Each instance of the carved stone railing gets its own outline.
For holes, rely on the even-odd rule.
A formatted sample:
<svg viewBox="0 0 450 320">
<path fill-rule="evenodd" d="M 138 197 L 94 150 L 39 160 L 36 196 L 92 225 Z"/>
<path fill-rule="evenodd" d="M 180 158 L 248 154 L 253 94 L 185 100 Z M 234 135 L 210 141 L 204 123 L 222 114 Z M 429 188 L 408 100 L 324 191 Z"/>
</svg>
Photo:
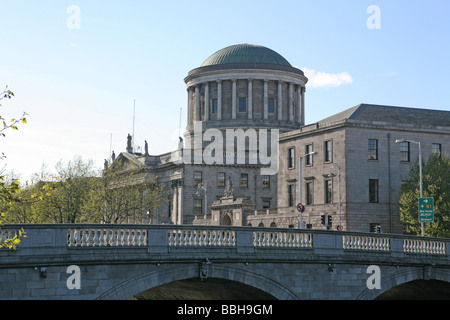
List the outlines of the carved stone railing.
<svg viewBox="0 0 450 320">
<path fill-rule="evenodd" d="M 168 245 L 172 247 L 204 247 L 208 246 L 219 247 L 232 247 L 236 246 L 236 231 L 232 230 L 225 230 L 221 229 L 217 230 L 213 229 L 192 229 L 168 229 Z"/>
<path fill-rule="evenodd" d="M 173 252 L 189 254 L 191 250 L 217 249 L 225 255 L 233 252 L 246 254 L 261 253 L 271 254 L 272 250 L 280 249 L 287 250 L 302 250 L 316 254 L 342 256 L 348 254 L 353 257 L 355 252 L 360 252 L 364 254 L 388 254 L 393 257 L 400 258 L 407 257 L 413 259 L 415 255 L 426 255 L 446 258 L 450 256 L 450 239 L 418 237 L 405 235 L 358 233 L 304 229 L 237 227 L 213 226 L 173 225 L 141 225 L 57 224 L 35 225 L 20 224 L 3 226 L 0 230 L 0 242 L 13 237 L 23 228 L 27 235 L 19 245 L 18 250 L 25 254 L 36 255 L 36 248 L 40 248 L 40 254 L 44 255 L 49 252 L 67 253 L 67 249 L 124 248 L 133 249 L 133 253 L 165 254 Z"/>
<path fill-rule="evenodd" d="M 3 228 L 1 229 L 0 230 L 0 243 L 2 243 L 6 241 L 7 239 L 11 239 L 15 237 L 15 236 L 19 236 L 19 230 L 21 229 L 15 228 Z"/>
<path fill-rule="evenodd" d="M 147 246 L 147 228 L 137 228 L 105 227 L 103 228 L 69 228 L 67 231 L 67 246 L 70 247 L 134 247 Z"/>
<path fill-rule="evenodd" d="M 446 255 L 446 243 L 443 241 L 428 240 L 418 239 L 403 239 L 403 248 L 404 252 L 409 253 L 429 254 L 433 254 Z"/>
<path fill-rule="evenodd" d="M 312 233 L 307 233 L 291 232 L 271 230 L 269 231 L 258 230 L 253 232 L 253 236 L 254 240 L 253 243 L 255 247 L 266 247 L 289 248 L 312 248 L 312 243 L 313 237 Z"/>
<path fill-rule="evenodd" d="M 390 251 L 390 241 L 389 237 L 381 236 L 354 235 L 345 234 L 343 237 L 343 249 L 352 250 L 363 250 L 384 251 Z"/>
</svg>

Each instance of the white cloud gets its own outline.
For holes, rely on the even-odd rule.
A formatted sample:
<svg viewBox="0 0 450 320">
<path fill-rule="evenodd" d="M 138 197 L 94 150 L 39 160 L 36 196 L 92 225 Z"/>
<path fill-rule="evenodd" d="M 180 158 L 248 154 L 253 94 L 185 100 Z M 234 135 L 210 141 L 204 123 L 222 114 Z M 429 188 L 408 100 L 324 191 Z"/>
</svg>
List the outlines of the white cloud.
<svg viewBox="0 0 450 320">
<path fill-rule="evenodd" d="M 331 86 L 335 87 L 348 84 L 352 84 L 353 79 L 349 74 L 345 72 L 333 74 L 334 73 L 329 73 L 313 70 L 305 67 L 301 69 L 304 73 L 308 80 L 307 86 L 312 87 L 324 87 Z"/>
</svg>

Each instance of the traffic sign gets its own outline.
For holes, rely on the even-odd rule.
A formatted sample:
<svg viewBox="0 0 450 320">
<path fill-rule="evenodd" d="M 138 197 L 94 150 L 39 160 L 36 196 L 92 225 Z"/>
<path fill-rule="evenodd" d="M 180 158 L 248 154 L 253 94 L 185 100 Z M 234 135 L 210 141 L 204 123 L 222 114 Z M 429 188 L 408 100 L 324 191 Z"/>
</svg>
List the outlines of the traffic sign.
<svg viewBox="0 0 450 320">
<path fill-rule="evenodd" d="M 297 210 L 302 213 L 302 211 L 303 213 L 305 209 L 304 205 L 301 204 L 303 203 L 298 203 L 297 206 Z"/>
<path fill-rule="evenodd" d="M 428 198 L 419 198 L 418 204 L 419 218 L 419 222 L 433 222 L 434 220 L 434 198 L 430 197 L 426 197 Z"/>
</svg>

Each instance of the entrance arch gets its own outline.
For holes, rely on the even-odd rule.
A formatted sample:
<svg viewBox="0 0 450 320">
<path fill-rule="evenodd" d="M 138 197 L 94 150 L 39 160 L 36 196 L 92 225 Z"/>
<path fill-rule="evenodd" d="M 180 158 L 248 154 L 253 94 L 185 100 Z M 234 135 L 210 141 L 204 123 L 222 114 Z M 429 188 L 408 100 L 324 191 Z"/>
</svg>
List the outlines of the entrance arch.
<svg viewBox="0 0 450 320">
<path fill-rule="evenodd" d="M 387 290 L 374 299 L 377 300 L 450 300 L 450 283 L 448 282 L 437 280 L 415 280 L 413 281 L 407 282 Z"/>
<path fill-rule="evenodd" d="M 192 286 L 199 277 L 199 265 L 196 263 L 188 265 L 161 267 L 161 270 L 150 272 L 126 281 L 112 288 L 99 296 L 97 300 L 126 300 L 135 297 L 139 298 L 141 293 L 148 292 L 153 296 L 159 291 L 150 292 L 151 289 L 166 285 L 174 290 L 178 290 L 183 288 L 192 288 Z M 209 277 L 203 281 L 206 282 L 211 279 L 210 284 L 206 289 L 205 293 L 215 287 L 219 287 L 225 285 L 232 285 L 237 290 L 247 289 L 246 294 L 257 293 L 261 299 L 297 300 L 296 295 L 288 288 L 271 279 L 254 272 L 244 269 L 223 265 L 216 265 L 212 264 L 209 269 Z M 199 293 L 198 298 L 203 299 L 203 293 Z M 223 299 L 232 299 L 230 297 Z M 143 294 L 141 298 L 145 298 Z"/>
<path fill-rule="evenodd" d="M 450 299 L 450 269 L 442 268 L 433 268 L 429 270 L 430 275 L 425 277 L 426 270 L 422 267 L 404 267 L 399 269 L 396 268 L 394 272 L 387 274 L 381 278 L 381 290 L 371 289 L 365 288 L 356 299 L 363 300 L 382 300 L 386 299 L 396 300 L 407 299 L 411 300 L 444 299 Z"/>
<path fill-rule="evenodd" d="M 133 298 L 140 300 L 274 300 L 277 299 L 270 294 L 261 290 L 239 282 L 217 278 L 210 278 L 203 280 L 196 278 L 174 281 L 136 294 Z"/>
<path fill-rule="evenodd" d="M 224 226 L 231 226 L 232 224 L 232 220 L 228 214 L 225 214 L 222 219 L 221 225 Z"/>
</svg>

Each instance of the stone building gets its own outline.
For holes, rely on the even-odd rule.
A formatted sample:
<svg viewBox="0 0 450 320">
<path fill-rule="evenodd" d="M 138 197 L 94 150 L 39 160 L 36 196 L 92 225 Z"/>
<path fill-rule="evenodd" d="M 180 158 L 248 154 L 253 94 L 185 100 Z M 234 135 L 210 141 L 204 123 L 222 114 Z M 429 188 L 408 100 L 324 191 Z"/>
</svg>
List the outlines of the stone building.
<svg viewBox="0 0 450 320">
<path fill-rule="evenodd" d="M 304 124 L 305 114 L 305 85 L 307 80 L 302 71 L 294 67 L 277 52 L 262 46 L 246 44 L 241 44 L 224 48 L 211 55 L 200 67 L 190 71 L 184 80 L 187 88 L 187 127 L 178 150 L 155 156 L 135 152 L 129 148 L 118 156 L 115 162 L 124 164 L 133 164 L 149 175 L 158 175 L 158 181 L 168 186 L 173 191 L 167 206 L 152 214 L 152 223 L 166 223 L 181 224 L 204 223 L 204 212 L 208 215 L 207 223 L 239 225 L 247 225 L 246 215 L 255 210 L 277 206 L 277 180 L 278 150 L 277 145 L 278 135 L 299 128 Z M 211 221 L 211 205 L 223 198 L 227 179 L 232 180 L 238 200 L 245 206 L 244 215 L 231 214 L 229 209 L 215 210 L 215 218 Z"/>
<path fill-rule="evenodd" d="M 433 153 L 450 154 L 450 111 L 442 111 L 377 105 L 361 104 L 320 121 L 280 135 L 280 157 L 278 177 L 278 202 L 276 211 L 271 211 L 266 215 L 256 215 L 248 218 L 255 225 L 261 224 L 267 227 L 269 222 L 276 221 L 278 227 L 297 227 L 300 215 L 296 208 L 300 201 L 305 207 L 302 217 L 305 228 L 336 230 L 338 225 L 343 225 L 343 230 L 363 232 L 374 231 L 375 227 L 381 226 L 382 232 L 402 233 L 402 226 L 400 222 L 397 205 L 402 183 L 407 179 L 411 164 L 418 160 L 418 146 L 417 142 L 421 142 L 422 156 L 424 161 Z M 331 224 L 327 226 L 327 217 L 321 218 L 325 214 L 331 217 Z M 301 172 L 299 169 L 300 157 L 302 157 Z"/>
</svg>

